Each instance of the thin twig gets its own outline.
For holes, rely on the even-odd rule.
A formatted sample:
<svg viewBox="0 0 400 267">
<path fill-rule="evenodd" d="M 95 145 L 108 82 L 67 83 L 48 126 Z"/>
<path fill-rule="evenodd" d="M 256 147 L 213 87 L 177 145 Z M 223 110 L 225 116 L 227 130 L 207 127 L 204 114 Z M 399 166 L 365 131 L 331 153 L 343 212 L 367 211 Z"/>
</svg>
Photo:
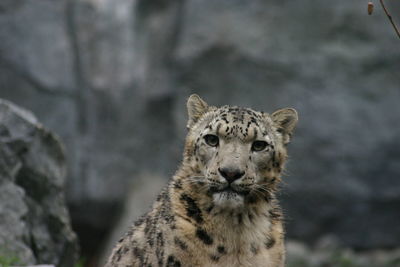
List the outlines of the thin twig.
<svg viewBox="0 0 400 267">
<path fill-rule="evenodd" d="M 380 0 L 381 5 L 384 10 L 384 11 L 389 19 L 392 25 L 396 32 L 398 37 L 400 38 L 400 33 L 396 25 L 393 20 L 391 15 L 389 13 L 384 4 L 383 0 Z"/>
</svg>

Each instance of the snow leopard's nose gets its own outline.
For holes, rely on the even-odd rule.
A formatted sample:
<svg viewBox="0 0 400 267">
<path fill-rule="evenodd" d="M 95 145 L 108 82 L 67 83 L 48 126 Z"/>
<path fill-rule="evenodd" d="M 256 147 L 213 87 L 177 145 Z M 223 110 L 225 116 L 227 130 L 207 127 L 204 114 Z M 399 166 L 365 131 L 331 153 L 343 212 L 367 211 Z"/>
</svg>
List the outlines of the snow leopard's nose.
<svg viewBox="0 0 400 267">
<path fill-rule="evenodd" d="M 245 172 L 239 169 L 233 168 L 218 168 L 218 170 L 221 175 L 221 176 L 225 178 L 229 184 L 242 177 L 245 173 Z"/>
</svg>

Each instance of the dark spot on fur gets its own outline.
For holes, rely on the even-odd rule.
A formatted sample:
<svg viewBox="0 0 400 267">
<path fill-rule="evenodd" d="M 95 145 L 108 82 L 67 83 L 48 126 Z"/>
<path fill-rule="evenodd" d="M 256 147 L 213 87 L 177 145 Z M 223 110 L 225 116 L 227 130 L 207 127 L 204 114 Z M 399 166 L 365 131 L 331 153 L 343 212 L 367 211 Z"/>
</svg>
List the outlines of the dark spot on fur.
<svg viewBox="0 0 400 267">
<path fill-rule="evenodd" d="M 221 126 L 223 125 L 220 123 L 219 123 L 216 128 L 216 133 L 218 134 L 219 131 Z"/>
<path fill-rule="evenodd" d="M 210 258 L 212 261 L 217 262 L 218 262 L 220 257 L 216 255 L 211 255 Z"/>
<path fill-rule="evenodd" d="M 143 265 L 144 263 L 144 250 L 139 248 L 135 246 L 133 250 L 133 254 L 138 260 L 139 258 L 140 265 Z"/>
<path fill-rule="evenodd" d="M 154 237 L 156 229 L 155 224 L 156 223 L 152 221 L 151 217 L 147 217 L 146 220 L 146 225 L 144 229 L 145 234 L 147 238 L 147 241 L 151 247 L 154 245 Z"/>
<path fill-rule="evenodd" d="M 226 252 L 225 247 L 220 245 L 220 246 L 217 247 L 217 249 L 218 253 L 222 254 L 226 254 Z"/>
<path fill-rule="evenodd" d="M 238 216 L 238 223 L 241 224 L 243 223 L 243 217 L 241 213 L 239 213 Z"/>
<path fill-rule="evenodd" d="M 210 213 L 214 207 L 214 205 L 210 205 L 206 210 L 207 213 Z"/>
<path fill-rule="evenodd" d="M 253 223 L 253 215 L 252 214 L 248 214 L 250 215 L 248 216 L 251 223 Z"/>
<path fill-rule="evenodd" d="M 141 217 L 137 220 L 135 221 L 134 226 L 136 227 L 140 227 L 138 226 L 142 225 L 145 220 L 145 217 L 143 216 Z"/>
<path fill-rule="evenodd" d="M 259 248 L 253 243 L 252 243 L 250 248 L 251 252 L 255 255 L 258 254 L 259 250 Z"/>
<path fill-rule="evenodd" d="M 177 237 L 174 238 L 174 243 L 183 250 L 187 250 L 187 248 L 188 248 L 186 243 Z"/>
<path fill-rule="evenodd" d="M 211 245 L 213 242 L 213 241 L 212 237 L 208 235 L 208 234 L 205 230 L 198 228 L 196 231 L 196 235 L 201 241 L 207 245 Z"/>
<path fill-rule="evenodd" d="M 159 232 L 158 234 L 157 232 L 156 247 L 156 255 L 159 266 L 162 266 L 163 262 L 164 254 L 164 240 L 163 236 L 161 232 Z"/>
<path fill-rule="evenodd" d="M 185 202 L 186 209 L 186 213 L 188 217 L 192 218 L 198 223 L 203 223 L 203 219 L 201 211 L 197 205 L 196 201 L 186 194 L 182 194 L 180 199 Z"/>
<path fill-rule="evenodd" d="M 117 262 L 119 262 L 121 258 L 122 254 L 122 252 L 121 254 L 122 247 L 120 247 L 113 256 L 112 261 Z"/>
<path fill-rule="evenodd" d="M 180 180 L 176 180 L 173 185 L 175 189 L 182 189 L 182 181 Z"/>
<path fill-rule="evenodd" d="M 181 265 L 180 261 L 179 261 L 176 259 L 175 258 L 173 255 L 170 255 L 167 260 L 167 262 L 166 267 L 181 267 Z"/>
<path fill-rule="evenodd" d="M 276 242 L 274 238 L 270 237 L 268 237 L 265 243 L 265 247 L 268 249 L 270 249 L 274 246 Z"/>
</svg>

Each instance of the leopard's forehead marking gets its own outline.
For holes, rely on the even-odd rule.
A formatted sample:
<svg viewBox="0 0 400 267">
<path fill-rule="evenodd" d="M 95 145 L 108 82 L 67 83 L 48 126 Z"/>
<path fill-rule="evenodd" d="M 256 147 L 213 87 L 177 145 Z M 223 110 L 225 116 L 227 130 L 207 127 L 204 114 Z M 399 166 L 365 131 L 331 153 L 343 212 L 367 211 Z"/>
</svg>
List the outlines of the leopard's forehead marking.
<svg viewBox="0 0 400 267">
<path fill-rule="evenodd" d="M 258 112 L 248 108 L 224 106 L 215 111 L 214 117 L 208 125 L 207 128 L 210 132 L 214 132 L 221 137 L 228 139 L 235 138 L 235 137 L 245 142 L 255 140 L 257 139 L 270 140 L 268 133 L 270 132 L 265 122 L 264 112 Z"/>
</svg>

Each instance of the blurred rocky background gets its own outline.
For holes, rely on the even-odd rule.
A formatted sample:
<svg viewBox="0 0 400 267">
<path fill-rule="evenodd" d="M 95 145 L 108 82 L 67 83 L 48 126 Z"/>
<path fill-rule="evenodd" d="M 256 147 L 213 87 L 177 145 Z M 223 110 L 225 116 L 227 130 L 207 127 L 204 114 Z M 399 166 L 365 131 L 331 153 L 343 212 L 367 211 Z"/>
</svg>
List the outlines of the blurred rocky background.
<svg viewBox="0 0 400 267">
<path fill-rule="evenodd" d="M 360 251 L 382 249 L 390 250 L 400 246 L 400 127 L 396 124 L 400 116 L 400 43 L 377 1 L 373 15 L 367 16 L 367 1 L 216 0 L 1 0 L 0 8 L 0 97 L 32 111 L 44 125 L 59 136 L 65 145 L 67 163 L 66 196 L 73 227 L 79 236 L 82 254 L 88 265 L 96 266 L 110 239 L 122 230 L 112 230 L 115 226 L 133 220 L 123 211 L 129 211 L 134 216 L 149 205 L 137 193 L 150 192 L 142 197 L 150 198 L 174 172 L 181 158 L 186 120 L 185 99 L 195 91 L 212 105 L 230 104 L 251 107 L 269 112 L 282 107 L 295 107 L 299 112 L 300 122 L 289 150 L 291 155 L 281 196 L 287 220 L 288 239 L 295 240 L 294 250 L 306 255 L 313 252 L 302 246 L 317 246 L 326 236 L 334 238 L 335 247 Z M 400 7 L 399 1 L 387 0 L 387 6 L 399 25 Z"/>
</svg>

